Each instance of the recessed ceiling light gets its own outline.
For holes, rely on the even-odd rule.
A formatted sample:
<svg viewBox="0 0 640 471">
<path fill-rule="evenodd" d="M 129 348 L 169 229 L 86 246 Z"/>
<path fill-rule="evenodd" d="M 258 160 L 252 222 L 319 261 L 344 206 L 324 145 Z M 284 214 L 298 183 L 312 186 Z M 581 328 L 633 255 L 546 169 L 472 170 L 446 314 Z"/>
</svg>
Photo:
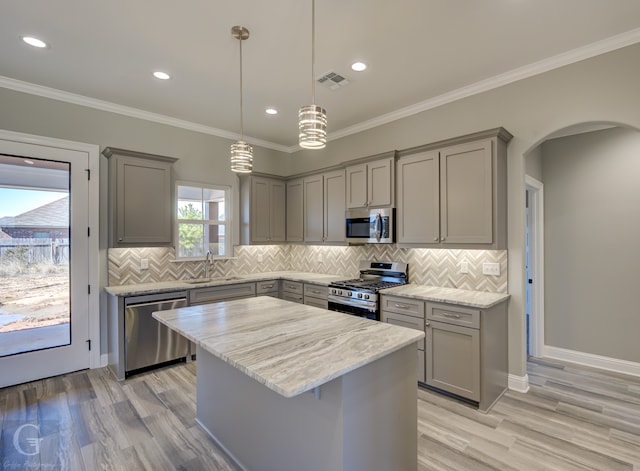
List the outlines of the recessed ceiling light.
<svg viewBox="0 0 640 471">
<path fill-rule="evenodd" d="M 367 68 L 367 65 L 365 63 L 361 62 L 354 62 L 351 67 L 352 69 L 353 70 L 358 72 L 363 71 Z"/>
<path fill-rule="evenodd" d="M 26 43 L 31 46 L 38 48 L 45 48 L 47 47 L 47 43 L 37 38 L 29 36 L 22 36 L 21 39 Z"/>
<path fill-rule="evenodd" d="M 274 115 L 278 114 L 278 110 L 274 108 L 267 108 L 264 112 L 270 115 Z"/>
<path fill-rule="evenodd" d="M 167 80 L 171 78 L 170 75 L 164 72 L 160 71 L 155 71 L 154 73 L 153 71 L 153 76 L 159 79 L 163 80 Z"/>
</svg>

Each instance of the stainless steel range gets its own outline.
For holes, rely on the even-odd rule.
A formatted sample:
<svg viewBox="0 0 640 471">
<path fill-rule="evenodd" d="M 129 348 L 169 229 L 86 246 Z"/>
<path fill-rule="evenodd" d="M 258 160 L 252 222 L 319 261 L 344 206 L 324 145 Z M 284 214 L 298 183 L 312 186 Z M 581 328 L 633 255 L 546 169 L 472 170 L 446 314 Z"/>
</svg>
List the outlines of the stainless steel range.
<svg viewBox="0 0 640 471">
<path fill-rule="evenodd" d="M 328 305 L 329 310 L 351 314 L 375 320 L 380 320 L 379 299 L 378 290 L 408 283 L 408 264 L 399 262 L 379 262 L 361 261 L 359 266 L 360 278 L 334 282 L 329 285 Z"/>
</svg>

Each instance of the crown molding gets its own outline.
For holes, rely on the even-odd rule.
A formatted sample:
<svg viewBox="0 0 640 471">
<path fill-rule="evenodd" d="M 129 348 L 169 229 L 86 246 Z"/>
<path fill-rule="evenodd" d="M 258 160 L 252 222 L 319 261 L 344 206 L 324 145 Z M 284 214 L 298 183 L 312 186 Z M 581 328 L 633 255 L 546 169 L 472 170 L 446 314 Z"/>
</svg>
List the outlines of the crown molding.
<svg viewBox="0 0 640 471">
<path fill-rule="evenodd" d="M 329 142 L 358 133 L 453 102 L 555 69 L 640 42 L 640 27 L 627 32 L 569 51 L 542 60 L 440 95 L 426 100 L 330 133 L 327 138 Z M 0 87 L 110 112 L 228 139 L 235 140 L 241 139 L 239 134 L 171 117 L 55 89 L 0 76 Z M 302 150 L 299 145 L 287 146 L 245 136 L 245 141 L 258 146 L 290 154 Z"/>
<path fill-rule="evenodd" d="M 238 140 L 242 137 L 239 134 L 171 117 L 105 101 L 44 86 L 18 80 L 7 77 L 0 76 L 0 87 L 78 105 L 162 124 L 233 140 Z M 263 140 L 244 136 L 244 140 L 251 144 L 275 150 L 289 153 L 289 147 Z"/>
</svg>

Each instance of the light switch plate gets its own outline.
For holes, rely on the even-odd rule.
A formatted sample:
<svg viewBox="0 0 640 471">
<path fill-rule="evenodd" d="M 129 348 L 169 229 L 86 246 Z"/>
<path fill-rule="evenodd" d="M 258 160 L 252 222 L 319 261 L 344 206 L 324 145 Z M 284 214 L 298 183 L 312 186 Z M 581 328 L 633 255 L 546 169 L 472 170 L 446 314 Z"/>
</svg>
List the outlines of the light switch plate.
<svg viewBox="0 0 640 471">
<path fill-rule="evenodd" d="M 464 260 L 463 260 L 460 265 L 460 273 L 464 274 L 468 274 L 469 272 L 469 265 L 468 261 Z"/>
<path fill-rule="evenodd" d="M 483 263 L 483 274 L 486 275 L 500 276 L 500 264 L 498 263 Z"/>
<path fill-rule="evenodd" d="M 149 268 L 149 263 L 148 259 L 144 258 L 143 257 L 140 261 L 140 268 L 141 270 L 145 270 Z"/>
</svg>

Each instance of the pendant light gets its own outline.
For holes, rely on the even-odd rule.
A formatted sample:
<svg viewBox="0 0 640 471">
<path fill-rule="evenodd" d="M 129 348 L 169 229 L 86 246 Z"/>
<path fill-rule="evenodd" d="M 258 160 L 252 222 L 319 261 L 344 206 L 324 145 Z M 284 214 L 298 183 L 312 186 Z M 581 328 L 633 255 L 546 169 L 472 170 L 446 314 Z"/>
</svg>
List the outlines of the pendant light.
<svg viewBox="0 0 640 471">
<path fill-rule="evenodd" d="M 315 78 L 314 74 L 315 52 L 315 0 L 312 0 L 312 54 L 311 58 L 312 104 L 307 106 L 301 107 L 298 114 L 299 142 L 300 147 L 310 149 L 323 149 L 326 145 L 326 133 L 327 121 L 326 112 L 322 107 L 315 105 Z"/>
<path fill-rule="evenodd" d="M 253 146 L 244 141 L 243 128 L 243 101 L 242 97 L 243 93 L 242 66 L 242 41 L 249 39 L 249 30 L 241 26 L 234 26 L 231 30 L 232 36 L 239 40 L 240 48 L 240 139 L 230 146 L 231 152 L 230 163 L 231 161 L 231 171 L 239 173 L 251 173 L 253 166 Z"/>
</svg>

